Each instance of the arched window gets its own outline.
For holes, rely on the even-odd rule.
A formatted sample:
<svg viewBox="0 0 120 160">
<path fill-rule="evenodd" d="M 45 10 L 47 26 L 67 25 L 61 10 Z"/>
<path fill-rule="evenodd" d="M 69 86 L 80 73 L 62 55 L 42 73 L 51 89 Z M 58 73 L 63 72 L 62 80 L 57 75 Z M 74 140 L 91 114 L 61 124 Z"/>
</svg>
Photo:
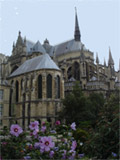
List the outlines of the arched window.
<svg viewBox="0 0 120 160">
<path fill-rule="evenodd" d="M 49 74 L 47 77 L 47 98 L 52 98 L 52 76 Z"/>
<path fill-rule="evenodd" d="M 60 98 L 60 77 L 58 75 L 56 78 L 56 98 Z"/>
<path fill-rule="evenodd" d="M 68 78 L 69 80 L 72 76 L 72 67 L 69 67 L 67 71 Z"/>
<path fill-rule="evenodd" d="M 79 64 L 80 63 L 76 62 L 74 64 L 74 77 L 76 80 L 80 80 L 80 69 Z"/>
<path fill-rule="evenodd" d="M 20 101 L 19 100 L 19 83 L 20 82 L 16 81 L 16 102 Z"/>
<path fill-rule="evenodd" d="M 40 74 L 38 77 L 38 98 L 42 98 L 42 76 Z"/>
</svg>

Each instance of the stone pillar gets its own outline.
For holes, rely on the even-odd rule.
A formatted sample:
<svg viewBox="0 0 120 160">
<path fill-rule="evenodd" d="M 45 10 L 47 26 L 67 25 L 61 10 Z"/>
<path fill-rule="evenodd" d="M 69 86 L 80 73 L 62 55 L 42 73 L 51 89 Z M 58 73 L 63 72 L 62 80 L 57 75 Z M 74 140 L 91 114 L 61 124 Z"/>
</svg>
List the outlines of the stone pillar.
<svg viewBox="0 0 120 160">
<path fill-rule="evenodd" d="M 64 81 L 61 77 L 60 79 L 60 98 L 63 99 L 64 97 Z"/>
</svg>

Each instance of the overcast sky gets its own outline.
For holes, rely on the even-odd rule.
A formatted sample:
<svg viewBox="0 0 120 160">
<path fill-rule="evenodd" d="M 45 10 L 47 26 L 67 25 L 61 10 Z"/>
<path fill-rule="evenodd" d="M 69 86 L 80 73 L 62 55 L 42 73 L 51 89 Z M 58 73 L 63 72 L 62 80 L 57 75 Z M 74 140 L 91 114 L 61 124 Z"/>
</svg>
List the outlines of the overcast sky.
<svg viewBox="0 0 120 160">
<path fill-rule="evenodd" d="M 75 6 L 77 7 L 77 11 L 79 23 L 81 34 L 81 41 L 85 44 L 86 48 L 94 52 L 94 59 L 96 56 L 96 52 L 97 52 L 101 63 L 103 64 L 105 58 L 108 63 L 109 47 L 110 45 L 112 54 L 115 64 L 115 69 L 117 70 L 119 65 L 120 51 L 120 46 L 119 48 L 120 41 L 119 37 L 120 37 L 120 4 L 120 0 L 0 0 L 0 53 L 4 53 L 6 55 L 11 55 L 13 41 L 17 41 L 18 31 L 20 30 L 23 37 L 25 37 L 30 40 L 34 42 L 38 40 L 42 43 L 47 38 L 52 46 L 65 41 L 74 38 L 75 12 Z"/>
</svg>

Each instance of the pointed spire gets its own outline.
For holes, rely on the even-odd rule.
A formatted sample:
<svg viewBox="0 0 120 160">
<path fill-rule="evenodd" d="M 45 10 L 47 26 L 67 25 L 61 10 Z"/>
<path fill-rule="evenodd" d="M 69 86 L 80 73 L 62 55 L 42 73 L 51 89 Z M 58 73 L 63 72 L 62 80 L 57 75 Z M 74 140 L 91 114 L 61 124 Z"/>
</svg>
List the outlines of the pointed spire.
<svg viewBox="0 0 120 160">
<path fill-rule="evenodd" d="M 108 65 L 114 65 L 114 62 L 112 56 L 110 46 L 109 49 L 109 56 Z"/>
<path fill-rule="evenodd" d="M 81 36 L 79 28 L 78 20 L 77 15 L 77 10 L 75 6 L 75 26 L 74 39 L 77 41 L 81 41 Z"/>
<path fill-rule="evenodd" d="M 23 41 L 21 36 L 21 32 L 19 31 L 18 37 L 16 45 L 23 45 Z"/>
<path fill-rule="evenodd" d="M 98 52 L 97 54 L 96 52 L 96 63 L 99 64 Z"/>
<path fill-rule="evenodd" d="M 26 37 L 24 37 L 24 43 L 26 43 Z"/>
<path fill-rule="evenodd" d="M 49 44 L 49 42 L 47 38 L 46 38 L 44 42 L 44 44 Z"/>
<path fill-rule="evenodd" d="M 21 31 L 19 31 L 19 36 L 21 36 Z"/>
<path fill-rule="evenodd" d="M 104 57 L 104 66 L 106 66 L 106 61 Z"/>
<path fill-rule="evenodd" d="M 15 42 L 13 42 L 13 49 L 15 46 Z"/>
<path fill-rule="evenodd" d="M 119 69 L 118 69 L 120 72 L 120 58 L 119 61 Z"/>
</svg>

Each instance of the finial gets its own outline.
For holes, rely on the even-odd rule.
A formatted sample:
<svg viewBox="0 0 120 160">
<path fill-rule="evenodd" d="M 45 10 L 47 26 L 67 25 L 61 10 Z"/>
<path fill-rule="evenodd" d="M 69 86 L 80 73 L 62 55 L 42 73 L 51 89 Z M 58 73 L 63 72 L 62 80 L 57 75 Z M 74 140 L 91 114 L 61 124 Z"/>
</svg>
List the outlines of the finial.
<svg viewBox="0 0 120 160">
<path fill-rule="evenodd" d="M 24 43 L 26 43 L 26 35 L 24 38 Z"/>
<path fill-rule="evenodd" d="M 120 58 L 119 60 L 119 72 L 120 70 Z"/>
<path fill-rule="evenodd" d="M 109 56 L 108 65 L 114 65 L 114 63 L 111 52 L 110 45 L 109 48 Z"/>
<path fill-rule="evenodd" d="M 75 12 L 77 15 L 77 8 L 75 6 Z"/>
<path fill-rule="evenodd" d="M 106 61 L 104 57 L 104 66 L 106 66 Z"/>
<path fill-rule="evenodd" d="M 99 64 L 98 52 L 97 54 L 96 52 L 96 63 Z"/>
<path fill-rule="evenodd" d="M 13 49 L 15 46 L 15 42 L 13 42 Z"/>
<path fill-rule="evenodd" d="M 21 31 L 19 31 L 19 36 L 21 36 Z"/>
</svg>

